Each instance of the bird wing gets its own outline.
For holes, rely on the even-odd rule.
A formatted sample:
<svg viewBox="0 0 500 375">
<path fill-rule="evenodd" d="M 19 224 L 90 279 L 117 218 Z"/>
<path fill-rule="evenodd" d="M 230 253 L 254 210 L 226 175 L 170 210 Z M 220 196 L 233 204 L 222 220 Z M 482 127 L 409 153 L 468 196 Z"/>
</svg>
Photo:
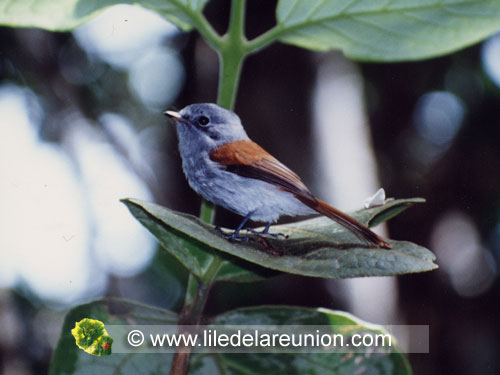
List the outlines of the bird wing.
<svg viewBox="0 0 500 375">
<path fill-rule="evenodd" d="M 210 153 L 211 160 L 225 166 L 226 170 L 237 174 L 241 176 L 260 180 L 274 185 L 282 189 L 298 196 L 312 204 L 316 203 L 316 199 L 302 181 L 299 176 L 279 161 L 257 144 L 250 140 L 240 140 L 222 145 Z"/>
<path fill-rule="evenodd" d="M 374 246 L 390 249 L 391 245 L 369 229 L 346 214 L 331 206 L 315 198 L 296 174 L 258 145 L 252 141 L 248 140 L 242 140 L 224 144 L 210 153 L 210 159 L 226 167 L 226 170 L 245 177 L 257 179 L 274 185 L 295 195 L 301 202 L 342 225 L 354 233 L 358 237 L 367 241 Z"/>
</svg>

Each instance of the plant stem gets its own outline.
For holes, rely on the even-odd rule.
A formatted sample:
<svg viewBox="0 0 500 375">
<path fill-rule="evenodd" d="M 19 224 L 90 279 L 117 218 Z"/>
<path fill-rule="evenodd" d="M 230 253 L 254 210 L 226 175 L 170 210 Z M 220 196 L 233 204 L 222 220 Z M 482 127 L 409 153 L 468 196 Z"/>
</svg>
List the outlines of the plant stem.
<svg viewBox="0 0 500 375">
<path fill-rule="evenodd" d="M 225 49 L 220 54 L 220 66 L 219 87 L 220 87 L 217 101 L 219 105 L 229 109 L 233 109 L 235 100 L 235 95 L 233 94 L 236 90 L 239 82 L 239 77 L 244 57 Z"/>
<path fill-rule="evenodd" d="M 203 38 L 210 46 L 216 50 L 220 49 L 222 43 L 222 39 L 218 33 L 214 30 L 201 11 L 192 11 L 188 6 L 183 10 L 188 14 L 189 14 L 194 25 L 197 30 Z"/>
<path fill-rule="evenodd" d="M 244 24 L 246 0 L 233 0 L 231 9 L 230 20 L 228 31 L 224 37 L 224 42 L 218 52 L 220 61 L 219 78 L 218 104 L 228 109 L 233 109 L 242 66 L 245 56 L 245 46 L 247 41 L 244 34 Z"/>
<path fill-rule="evenodd" d="M 203 199 L 201 204 L 200 211 L 200 219 L 205 222 L 208 223 L 212 224 L 214 220 L 215 216 L 215 206 L 213 203 Z"/>
<path fill-rule="evenodd" d="M 276 41 L 277 37 L 282 33 L 283 29 L 282 25 L 277 25 L 272 28 L 268 30 L 254 39 L 246 43 L 245 47 L 245 51 L 247 55 L 254 53 L 266 47 Z"/>
<path fill-rule="evenodd" d="M 214 253 L 212 260 L 206 272 L 201 280 L 199 280 L 191 274 L 189 276 L 184 307 L 179 318 L 179 325 L 184 325 L 197 327 L 202 322 L 203 311 L 212 285 L 223 261 L 221 257 Z M 189 359 L 191 351 L 191 347 L 187 346 L 180 346 L 174 355 L 171 370 L 171 375 L 184 375 L 188 373 L 189 363 Z M 193 334 L 195 331 L 180 331 L 180 333 Z"/>
<path fill-rule="evenodd" d="M 232 0 L 232 4 L 228 31 L 224 37 L 219 37 L 211 27 L 201 13 L 195 16 L 200 34 L 218 53 L 220 61 L 218 104 L 228 109 L 232 109 L 234 105 L 241 69 L 246 53 L 246 47 L 247 41 L 244 35 L 244 24 L 246 0 Z M 184 305 L 179 320 L 179 324 L 198 326 L 202 320 L 204 308 L 211 288 L 216 278 L 218 272 L 223 262 L 222 258 L 217 252 L 213 252 L 211 261 L 204 275 L 199 280 L 190 273 L 187 287 Z M 174 356 L 170 375 L 185 375 L 188 371 L 191 347 L 178 348 Z M 203 199 L 200 209 L 200 219 L 208 223 L 212 223 L 215 215 L 215 205 Z"/>
</svg>

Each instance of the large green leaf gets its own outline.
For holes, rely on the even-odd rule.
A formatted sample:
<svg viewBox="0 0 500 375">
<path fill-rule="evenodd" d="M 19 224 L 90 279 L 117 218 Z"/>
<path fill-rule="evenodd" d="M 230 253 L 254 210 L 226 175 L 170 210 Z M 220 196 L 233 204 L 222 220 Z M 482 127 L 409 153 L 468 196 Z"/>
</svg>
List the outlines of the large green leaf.
<svg viewBox="0 0 500 375">
<path fill-rule="evenodd" d="M 267 239 L 264 243 L 258 240 L 241 243 L 235 243 L 222 238 L 216 229 L 193 216 L 176 212 L 155 204 L 134 199 L 122 200 L 138 220 L 159 240 L 160 244 L 173 254 L 195 275 L 201 276 L 208 265 L 207 258 L 211 251 L 219 250 L 263 267 L 285 272 L 309 276 L 329 278 L 343 278 L 363 276 L 384 276 L 432 270 L 437 267 L 433 262 L 436 257 L 428 250 L 415 244 L 404 241 L 390 241 L 393 247 L 389 250 L 370 248 L 341 226 L 325 217 L 320 217 L 291 224 L 272 227 L 272 232 L 288 235 L 288 239 Z M 415 203 L 424 201 L 418 199 L 393 200 L 374 208 L 361 210 L 350 214 L 361 222 L 368 225 L 386 220 Z"/>
<path fill-rule="evenodd" d="M 121 375 L 136 374 L 170 374 L 173 355 L 168 353 L 154 354 L 130 353 L 114 353 L 105 357 L 92 356 L 77 347 L 71 330 L 77 322 L 84 318 L 96 319 L 103 322 L 109 329 L 116 325 L 160 325 L 171 326 L 176 324 L 177 316 L 169 311 L 124 300 L 111 298 L 75 307 L 67 314 L 59 341 L 53 356 L 49 373 L 53 375 L 74 375 L 105 374 L 109 373 Z M 226 353 L 208 354 L 192 354 L 190 362 L 190 374 L 216 375 L 221 374 L 263 375 L 268 374 L 278 375 L 299 374 L 353 374 L 363 370 L 365 374 L 384 375 L 406 375 L 411 373 L 409 364 L 395 344 L 385 353 L 378 354 L 348 353 L 337 353 L 332 351 L 328 353 L 260 354 L 230 354 Z M 327 310 L 282 306 L 263 306 L 235 310 L 216 317 L 208 328 L 221 325 L 234 329 L 239 326 L 260 325 L 263 333 L 266 328 L 274 331 L 282 325 L 296 325 L 331 326 L 331 333 L 341 333 L 346 337 L 354 333 L 386 333 L 383 328 L 366 323 L 346 313 Z M 121 337 L 115 337 L 116 342 L 121 341 Z"/>
<path fill-rule="evenodd" d="M 192 273 L 199 278 L 203 277 L 207 271 L 213 260 L 213 248 L 209 247 L 192 237 L 183 233 L 182 229 L 180 230 L 174 226 L 167 228 L 162 220 L 164 219 L 168 222 L 188 222 L 192 220 L 196 223 L 202 226 L 207 226 L 194 216 L 174 212 L 160 206 L 152 204 L 153 206 L 163 210 L 164 217 L 160 218 L 152 214 L 146 209 L 140 205 L 134 204 L 135 200 L 124 200 L 124 202 L 132 213 L 157 239 L 162 247 L 174 256 Z M 270 271 L 228 255 L 221 265 L 216 280 L 223 281 L 251 282 L 260 280 L 267 275 L 271 274 Z M 191 228 L 193 231 L 197 228 Z"/>
<path fill-rule="evenodd" d="M 22 27 L 37 27 L 55 31 L 71 30 L 92 18 L 108 7 L 119 4 L 129 4 L 138 5 L 157 12 L 184 30 L 190 30 L 196 23 L 196 19 L 208 0 L 0 0 L 0 24 L 9 26 Z"/>
<path fill-rule="evenodd" d="M 278 39 L 283 42 L 315 50 L 341 49 L 348 57 L 371 61 L 390 61 L 413 60 L 441 55 L 475 43 L 500 30 L 500 1 L 495 0 L 308 0 L 280 0 L 277 9 L 278 28 L 276 30 Z"/>
<path fill-rule="evenodd" d="M 339 353 L 331 351 L 327 353 L 261 354 L 230 354 L 226 353 L 210 354 L 194 354 L 191 359 L 190 366 L 190 374 L 231 374 L 252 375 L 325 374 L 350 375 L 355 374 L 390 375 L 404 375 L 411 374 L 411 369 L 407 360 L 395 344 L 385 353 L 373 354 L 361 353 Z M 353 334 L 370 332 L 374 334 L 387 333 L 383 328 L 360 320 L 347 313 L 322 309 L 311 309 L 298 307 L 278 306 L 261 306 L 235 310 L 218 316 L 211 324 L 216 325 L 234 326 L 263 325 L 259 333 L 265 333 L 266 326 L 272 333 L 274 328 L 284 325 L 317 326 L 330 326 L 332 334 L 340 333 L 346 337 Z"/>
<path fill-rule="evenodd" d="M 76 346 L 75 339 L 71 333 L 71 329 L 75 327 L 75 323 L 85 318 L 95 319 L 101 321 L 106 325 L 118 324 L 123 325 L 135 324 L 140 325 L 177 325 L 177 315 L 171 311 L 114 298 L 102 300 L 78 306 L 71 310 L 66 316 L 59 341 L 52 358 L 49 375 L 80 375 L 113 373 L 118 374 L 138 374 L 169 373 L 172 359 L 172 355 L 116 354 L 104 357 L 97 357 L 88 354 Z"/>
</svg>

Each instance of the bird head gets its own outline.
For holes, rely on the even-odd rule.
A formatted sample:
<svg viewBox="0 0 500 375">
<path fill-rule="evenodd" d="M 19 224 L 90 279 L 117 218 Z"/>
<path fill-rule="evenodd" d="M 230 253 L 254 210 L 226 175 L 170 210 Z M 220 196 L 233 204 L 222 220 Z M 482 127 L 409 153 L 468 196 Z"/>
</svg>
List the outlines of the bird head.
<svg viewBox="0 0 500 375">
<path fill-rule="evenodd" d="M 216 148 L 226 143 L 247 139 L 249 139 L 242 125 L 240 118 L 233 112 L 211 103 L 201 103 L 187 106 L 178 112 L 172 111 L 166 111 L 165 115 L 175 120 L 178 135 L 180 143 L 189 144 L 194 147 L 206 148 L 209 149 Z"/>
</svg>

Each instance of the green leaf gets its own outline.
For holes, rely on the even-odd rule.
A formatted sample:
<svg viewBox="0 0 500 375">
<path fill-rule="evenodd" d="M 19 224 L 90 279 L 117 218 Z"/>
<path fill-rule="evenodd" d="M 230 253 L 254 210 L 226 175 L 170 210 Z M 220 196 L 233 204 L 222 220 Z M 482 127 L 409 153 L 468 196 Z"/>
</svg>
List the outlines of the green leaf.
<svg viewBox="0 0 500 375">
<path fill-rule="evenodd" d="M 268 277 L 277 275 L 279 273 L 269 269 L 260 267 L 255 264 L 247 262 L 236 257 L 228 257 L 224 255 L 223 257 L 227 259 L 223 261 L 214 281 L 248 282 L 253 282 L 262 280 Z"/>
<path fill-rule="evenodd" d="M 110 369 L 115 369 L 118 374 L 137 374 L 137 369 L 141 369 L 141 373 L 147 374 L 152 373 L 169 373 L 172 359 L 172 355 L 166 354 L 160 355 L 122 354 L 113 353 L 112 355 L 99 357 L 89 355 L 75 346 L 75 339 L 71 332 L 76 323 L 86 318 L 100 320 L 106 325 L 118 324 L 123 325 L 133 324 L 152 325 L 166 324 L 171 325 L 177 324 L 178 317 L 175 313 L 163 309 L 114 298 L 109 298 L 104 300 L 93 302 L 75 307 L 66 316 L 59 341 L 53 355 L 49 371 L 50 375 L 67 375 L 102 374 L 113 373 Z"/>
<path fill-rule="evenodd" d="M 110 6 L 120 4 L 134 4 L 155 11 L 186 31 L 191 30 L 197 23 L 197 17 L 202 11 L 208 0 L 0 0 L 0 24 L 9 26 L 22 27 L 37 27 L 55 31 L 71 30 L 94 17 Z"/>
<path fill-rule="evenodd" d="M 169 252 L 175 257 L 192 273 L 199 278 L 203 278 L 214 258 L 213 253 L 214 249 L 203 244 L 183 232 L 183 230 L 173 226 L 167 228 L 162 220 L 166 220 L 166 222 L 175 222 L 179 221 L 188 225 L 187 232 L 197 231 L 199 225 L 214 228 L 202 222 L 193 216 L 175 212 L 157 205 L 152 204 L 152 209 L 159 208 L 163 215 L 161 218 L 150 212 L 139 204 L 134 204 L 135 200 L 123 200 L 131 212 L 157 239 L 162 247 Z M 268 270 L 264 269 L 227 255 L 220 268 L 215 280 L 224 281 L 251 282 L 260 280 L 267 275 L 272 273 Z"/>
<path fill-rule="evenodd" d="M 340 49 L 346 55 L 352 58 L 370 61 L 391 61 L 414 60 L 442 55 L 476 43 L 500 30 L 500 2 L 495 0 L 382 0 L 280 0 L 277 9 L 277 27 L 272 34 L 282 42 L 310 49 L 323 51 L 335 49 Z"/>
<path fill-rule="evenodd" d="M 393 345 L 388 352 L 368 355 L 364 353 L 340 353 L 330 352 L 326 353 L 262 354 L 230 354 L 226 353 L 210 354 L 193 354 L 190 363 L 190 374 L 194 375 L 203 374 L 243 374 L 247 375 L 286 374 L 329 374 L 348 375 L 360 373 L 378 375 L 407 375 L 412 373 L 408 361 L 397 346 Z M 345 337 L 357 333 L 387 334 L 383 327 L 367 323 L 347 313 L 322 309 L 317 309 L 283 306 L 262 306 L 238 309 L 218 316 L 212 324 L 217 325 L 234 326 L 261 325 L 269 328 L 271 332 L 281 325 L 296 325 L 331 326 L 331 334 L 341 333 Z M 258 333 L 266 333 L 261 329 Z M 393 338 L 392 343 L 397 341 Z"/>
<path fill-rule="evenodd" d="M 77 321 L 87 318 L 102 320 L 106 326 L 117 325 L 175 325 L 178 317 L 170 311 L 118 299 L 111 298 L 75 307 L 66 316 L 59 341 L 54 353 L 49 371 L 50 375 L 75 375 L 111 373 L 124 375 L 131 374 L 169 374 L 174 354 L 114 353 L 110 356 L 98 357 L 88 355 L 76 346 L 71 331 Z M 357 373 L 363 368 L 367 374 L 377 374 L 406 375 L 411 373 L 409 364 L 395 344 L 386 353 L 376 354 L 336 353 L 252 354 L 231 354 L 227 353 L 207 354 L 192 354 L 190 361 L 190 374 L 263 374 L 327 374 L 334 373 L 342 375 Z M 387 333 L 383 328 L 362 321 L 346 313 L 327 310 L 284 306 L 262 306 L 234 310 L 218 316 L 212 321 L 211 326 L 224 326 L 234 330 L 237 326 L 261 325 L 272 330 L 282 325 L 311 325 L 331 326 L 331 334 L 341 333 L 346 337 L 355 333 Z"/>
<path fill-rule="evenodd" d="M 390 250 L 370 248 L 341 226 L 325 217 L 320 217 L 291 224 L 271 227 L 271 232 L 287 234 L 289 239 L 266 239 L 265 243 L 258 240 L 241 243 L 235 243 L 222 238 L 216 229 L 193 216 L 175 212 L 159 205 L 134 199 L 126 199 L 121 202 L 127 205 L 131 212 L 159 241 L 162 245 L 182 262 L 189 270 L 199 276 L 203 275 L 205 257 L 212 251 L 219 250 L 263 267 L 279 271 L 308 276 L 331 278 L 343 278 L 363 276 L 384 276 L 416 272 L 428 271 L 436 268 L 434 254 L 421 246 L 405 241 L 389 241 L 394 247 Z M 351 215 L 364 224 L 377 223 L 392 217 L 413 204 L 424 201 L 419 198 L 389 201 L 384 205 L 351 213 Z"/>
</svg>

